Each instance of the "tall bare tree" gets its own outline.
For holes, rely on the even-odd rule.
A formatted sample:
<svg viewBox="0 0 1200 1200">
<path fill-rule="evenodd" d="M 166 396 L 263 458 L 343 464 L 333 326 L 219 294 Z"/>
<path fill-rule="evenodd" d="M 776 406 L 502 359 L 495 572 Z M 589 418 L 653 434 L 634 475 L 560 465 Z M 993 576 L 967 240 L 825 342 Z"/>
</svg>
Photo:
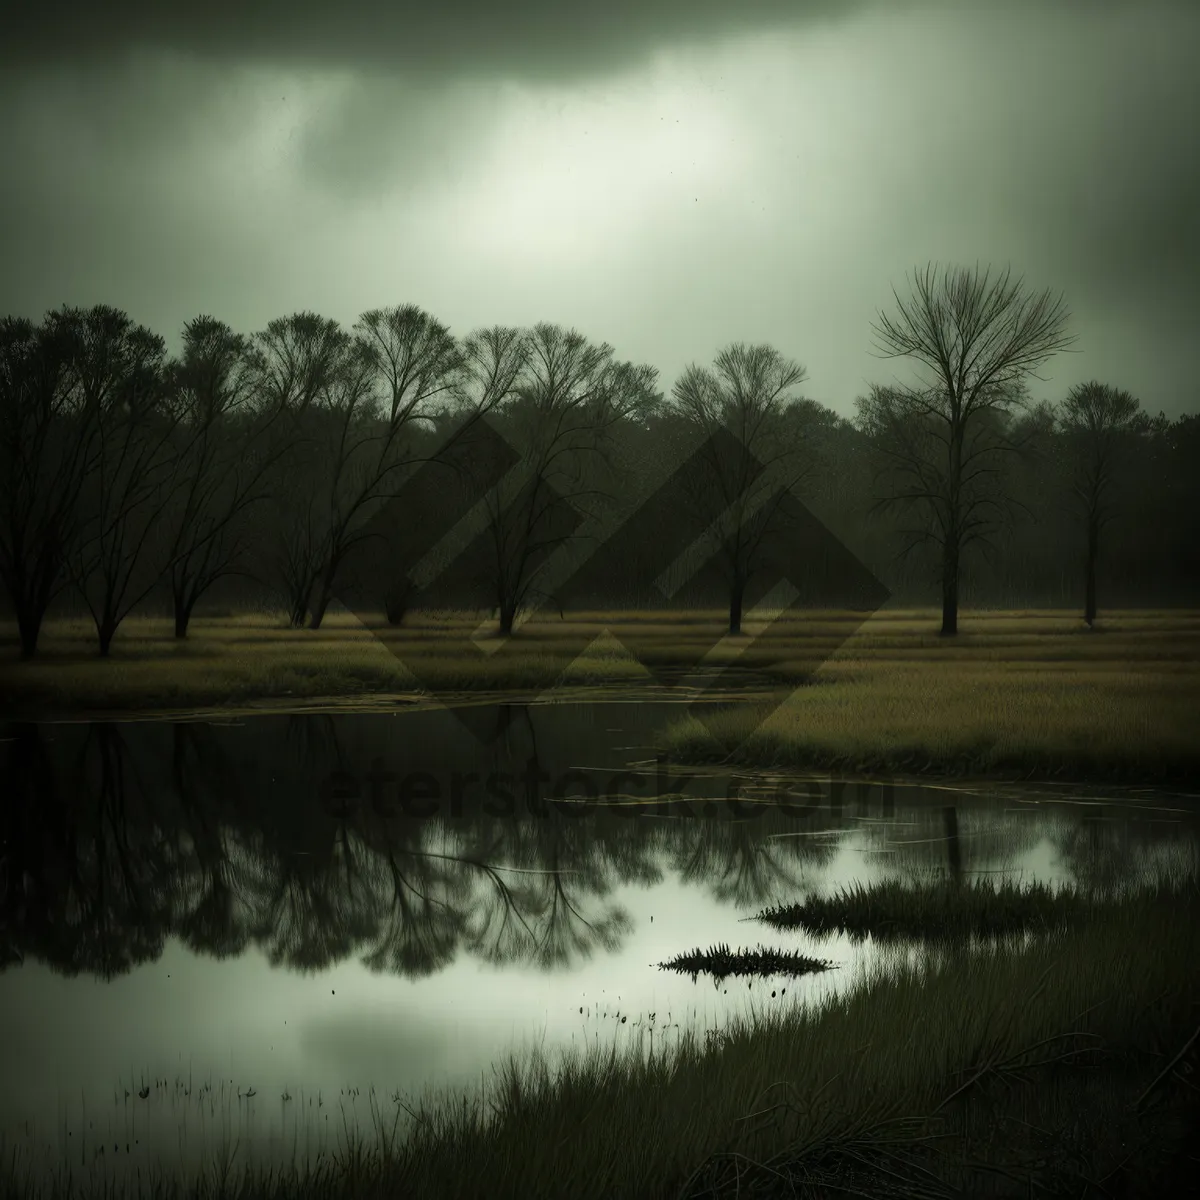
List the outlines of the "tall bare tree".
<svg viewBox="0 0 1200 1200">
<path fill-rule="evenodd" d="M 322 485 L 328 485 L 328 418 L 315 411 L 335 387 L 339 372 L 343 372 L 352 337 L 337 321 L 306 311 L 273 320 L 252 338 L 260 391 L 265 405 L 281 412 L 279 431 L 287 436 L 287 450 L 273 471 L 271 535 L 263 557 L 274 583 L 285 592 L 290 623 L 297 628 L 305 623 L 312 594 L 324 560 Z"/>
<path fill-rule="evenodd" d="M 882 358 L 909 357 L 919 365 L 919 383 L 874 390 L 863 412 L 885 437 L 902 428 L 919 427 L 920 438 L 896 443 L 894 464 L 909 481 L 899 499 L 933 513 L 934 521 L 926 528 L 939 545 L 943 636 L 957 633 L 960 570 L 964 546 L 978 527 L 966 503 L 980 471 L 989 471 L 972 448 L 972 434 L 991 414 L 1006 414 L 1023 401 L 1025 380 L 1054 354 L 1075 340 L 1065 333 L 1069 315 L 1063 301 L 1048 290 L 1032 294 L 1007 270 L 993 278 L 990 269 L 956 267 L 943 270 L 932 264 L 916 271 L 910 296 L 903 300 L 894 289 L 895 314 L 880 314 L 873 327 Z"/>
<path fill-rule="evenodd" d="M 246 536 L 244 517 L 248 508 L 269 495 L 272 467 L 288 453 L 288 431 L 280 428 L 287 415 L 279 389 L 262 387 L 262 362 L 253 352 L 250 340 L 214 318 L 201 315 L 185 325 L 181 358 L 168 367 L 169 399 L 177 417 L 175 474 L 178 487 L 170 512 L 171 538 L 169 576 L 176 638 L 185 637 L 196 602 L 218 580 L 239 570 Z"/>
<path fill-rule="evenodd" d="M 672 389 L 675 405 L 689 426 L 704 437 L 699 449 L 705 470 L 693 480 L 693 502 L 712 525 L 729 591 L 729 634 L 741 634 L 745 590 L 758 568 L 764 540 L 776 529 L 783 499 L 810 471 L 805 417 L 814 406 L 792 391 L 808 377 L 805 368 L 770 346 L 736 343 L 719 352 L 711 369 L 689 364 Z"/>
<path fill-rule="evenodd" d="M 273 559 L 288 596 L 291 624 L 319 628 L 352 554 L 374 533 L 374 519 L 399 490 L 408 469 L 427 458 L 422 436 L 450 412 L 458 419 L 450 440 L 468 435 L 473 423 L 509 394 L 524 360 L 520 332 L 499 327 L 477 331 L 460 343 L 443 324 L 414 304 L 364 312 L 350 334 L 307 313 L 275 325 L 258 342 L 266 361 L 267 393 L 279 393 L 301 431 L 277 499 L 278 527 Z"/>
<path fill-rule="evenodd" d="M 265 329 L 254 335 L 252 341 L 257 351 L 260 374 L 259 384 L 273 406 L 298 414 L 306 412 L 331 379 L 349 335 L 335 321 L 308 310 L 272 320 Z"/>
<path fill-rule="evenodd" d="M 603 452 L 617 424 L 651 409 L 657 400 L 655 367 L 615 361 L 611 345 L 590 343 L 580 332 L 541 322 L 527 336 L 525 369 L 497 417 L 497 425 L 522 456 L 521 465 L 485 496 L 486 518 L 484 584 L 497 611 L 500 635 L 512 634 L 518 615 L 535 605 L 535 598 L 549 599 L 545 569 L 553 553 L 575 536 L 591 507 L 605 498 L 590 467 Z"/>
<path fill-rule="evenodd" d="M 437 600 L 437 586 L 431 593 L 429 586 L 456 556 L 437 534 L 454 531 L 458 514 L 469 513 L 502 477 L 516 452 L 483 417 L 509 407 L 517 396 L 530 356 L 530 335 L 517 327 L 494 326 L 472 332 L 462 343 L 461 361 L 450 404 L 435 412 L 421 433 L 410 467 L 421 469 L 405 474 L 381 541 L 363 548 L 376 552 L 375 582 L 371 594 L 382 602 L 390 624 L 400 624 L 412 604 Z M 465 581 L 453 566 L 440 585 L 451 603 L 462 598 L 463 585 L 478 585 L 478 579 Z M 474 564 L 468 554 L 465 568 L 470 575 Z"/>
<path fill-rule="evenodd" d="M 890 511 L 901 521 L 893 530 L 901 539 L 900 556 L 907 557 L 922 548 L 933 550 L 945 581 L 949 578 L 952 627 L 947 631 L 943 612 L 943 633 L 956 631 L 960 574 L 968 548 L 977 547 L 989 555 L 997 551 L 997 534 L 1010 527 L 1013 511 L 1023 504 L 1009 489 L 1009 459 L 1029 441 L 1029 428 L 1009 419 L 1026 405 L 1025 393 L 1015 385 L 975 412 L 953 465 L 948 449 L 944 408 L 935 395 L 925 396 L 910 390 L 873 385 L 867 397 L 856 400 L 859 429 L 866 434 L 872 452 L 876 497 L 872 506 L 877 513 Z"/>
<path fill-rule="evenodd" d="M 413 456 L 409 436 L 414 426 L 430 421 L 437 406 L 450 398 L 463 366 L 462 349 L 447 327 L 414 304 L 364 312 L 355 327 L 356 339 L 347 349 L 332 388 L 326 390 L 326 405 L 331 418 L 332 451 L 327 510 L 322 513 L 321 560 L 311 614 L 311 628 L 319 628 L 334 591 L 341 564 L 363 536 L 367 520 L 394 492 L 401 473 Z"/>
<path fill-rule="evenodd" d="M 1102 532 L 1118 515 L 1118 475 L 1123 459 L 1127 458 L 1134 436 L 1148 429 L 1150 422 L 1139 401 L 1128 392 L 1097 381 L 1090 381 L 1073 387 L 1064 401 L 1060 415 L 1060 426 L 1067 440 L 1070 463 L 1070 486 L 1076 509 L 1085 531 L 1085 622 L 1093 628 L 1097 613 L 1097 568 Z"/>
<path fill-rule="evenodd" d="M 69 342 L 72 383 L 79 390 L 81 407 L 96 412 L 95 447 L 80 497 L 84 512 L 80 537 L 71 558 L 72 577 L 94 621 L 101 656 L 107 656 L 118 626 L 158 583 L 169 561 L 169 549 L 164 543 L 163 513 L 169 506 L 174 480 L 174 430 L 177 417 L 167 402 L 165 343 L 162 338 L 115 309 L 100 305 L 82 314 L 62 314 Z"/>
<path fill-rule="evenodd" d="M 76 310 L 67 310 L 37 326 L 25 318 L 0 318 L 0 579 L 7 590 L 16 615 L 22 658 L 34 656 L 47 609 L 68 580 L 66 565 L 78 531 L 80 492 L 89 468 L 95 433 L 94 410 L 86 407 L 77 389 L 71 387 L 68 327 L 83 316 Z"/>
</svg>

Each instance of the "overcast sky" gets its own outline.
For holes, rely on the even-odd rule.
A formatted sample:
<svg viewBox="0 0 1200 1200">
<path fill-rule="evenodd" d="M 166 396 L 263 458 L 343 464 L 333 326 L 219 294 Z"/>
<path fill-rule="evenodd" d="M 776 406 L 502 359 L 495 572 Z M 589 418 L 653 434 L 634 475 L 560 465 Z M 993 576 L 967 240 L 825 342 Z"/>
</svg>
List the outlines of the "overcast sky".
<svg viewBox="0 0 1200 1200">
<path fill-rule="evenodd" d="M 1072 383 L 1094 376 L 1134 391 L 1153 413 L 1200 410 L 1195 352 L 1200 328 L 1200 3 L 1065 0 L 861 0 L 588 0 L 441 0 L 428 11 L 405 0 L 210 0 L 193 8 L 147 0 L 24 5 L 0 38 L 0 311 L 36 317 L 61 304 L 114 303 L 177 344 L 183 322 L 205 312 L 251 333 L 274 317 L 309 308 L 350 324 L 366 308 L 415 301 L 463 334 L 482 324 L 563 323 L 659 369 L 666 390 L 687 362 L 707 362 L 730 340 L 768 341 L 809 368 L 805 393 L 849 416 L 868 382 L 891 380 L 899 367 L 871 356 L 871 319 L 925 260 L 1009 265 L 1033 287 L 1062 291 L 1073 314 L 1076 350 L 1052 360 L 1034 394 L 1058 399 Z"/>
</svg>

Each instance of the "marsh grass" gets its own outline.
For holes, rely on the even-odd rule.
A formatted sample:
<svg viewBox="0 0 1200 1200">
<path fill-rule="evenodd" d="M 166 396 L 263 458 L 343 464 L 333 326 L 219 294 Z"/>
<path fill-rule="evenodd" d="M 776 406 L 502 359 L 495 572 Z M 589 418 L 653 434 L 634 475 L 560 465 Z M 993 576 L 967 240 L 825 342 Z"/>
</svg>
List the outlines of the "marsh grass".
<svg viewBox="0 0 1200 1200">
<path fill-rule="evenodd" d="M 1083 1194 L 1122 1183 L 1133 1196 L 1180 1194 L 1174 1174 L 1191 1168 L 1188 1120 L 1196 1119 L 1195 1090 L 1178 1055 L 1200 1023 L 1200 903 L 1195 882 L 1138 892 L 1077 929 L 1059 928 L 1019 949 L 996 944 L 970 952 L 871 963 L 848 988 L 813 1005 L 796 1004 L 733 1020 L 718 1039 L 684 1036 L 669 1054 L 655 1053 L 642 1040 L 626 1051 L 592 1049 L 553 1061 L 539 1053 L 504 1063 L 484 1090 L 413 1106 L 406 1136 L 378 1145 L 356 1140 L 311 1171 L 250 1175 L 220 1190 L 213 1175 L 184 1187 L 162 1178 L 144 1190 L 160 1196 L 477 1197 L 635 1197 L 893 1195 Z M 63 1179 L 44 1195 L 88 1195 L 87 1179 Z M 8 1195 L 31 1195 L 34 1191 L 9 1178 Z"/>
<path fill-rule="evenodd" d="M 971 881 L 944 880 L 917 888 L 899 880 L 885 880 L 866 885 L 856 882 L 827 896 L 814 895 L 801 902 L 764 909 L 755 918 L 777 929 L 799 929 L 815 936 L 848 935 L 854 942 L 870 937 L 879 940 L 933 940 L 1043 933 L 1066 926 L 1079 926 L 1116 901 L 1067 888 L 1056 889 L 1037 881 L 1025 885 L 1006 879 L 998 886 L 986 879 Z"/>
<path fill-rule="evenodd" d="M 755 949 L 732 951 L 727 943 L 712 946 L 708 951 L 696 949 L 659 964 L 659 968 L 691 975 L 694 981 L 701 973 L 711 975 L 717 982 L 732 976 L 751 976 L 763 977 L 778 976 L 796 977 L 834 969 L 836 964 L 806 956 L 798 952 L 789 952 L 761 946 Z"/>
<path fill-rule="evenodd" d="M 1115 612 L 1090 632 L 1073 613 L 964 612 L 958 638 L 941 639 L 934 613 L 884 611 L 864 621 L 855 613 L 807 612 L 782 616 L 764 637 L 726 638 L 711 651 L 708 668 L 738 667 L 734 682 L 787 697 L 769 716 L 735 696 L 725 711 L 682 720 L 668 730 L 663 747 L 678 759 L 869 772 L 1103 777 L 1184 778 L 1200 775 L 1200 747 L 1194 734 L 1200 709 L 1200 613 L 1180 612 Z M 46 715 L 111 714 L 327 701 L 350 707 L 380 697 L 415 701 L 448 694 L 532 698 L 550 688 L 575 688 L 577 698 L 606 693 L 648 698 L 661 694 L 645 664 L 670 682 L 709 648 L 721 629 L 721 614 L 640 611 L 581 613 L 531 620 L 507 641 L 490 635 L 474 614 L 417 614 L 401 628 L 337 612 L 318 631 L 290 629 L 282 619 L 263 616 L 196 620 L 188 640 L 176 641 L 168 621 L 134 618 L 122 626 L 109 659 L 99 659 L 86 621 L 51 621 L 37 659 L 18 661 L 14 628 L 5 629 L 8 659 L 1 668 L 7 710 Z M 718 697 L 731 680 L 723 677 L 715 686 Z"/>
<path fill-rule="evenodd" d="M 386 1097 L 373 1089 L 344 1088 L 339 1095 L 299 1088 L 276 1096 L 236 1086 L 233 1080 L 194 1080 L 189 1075 L 147 1080 L 144 1075 L 118 1084 L 108 1113 L 82 1102 L 72 1114 L 60 1107 L 60 1127 L 55 1143 L 38 1146 L 30 1139 L 0 1145 L 4 1194 L 35 1194 L 45 1186 L 47 1162 L 55 1164 L 51 1193 L 108 1196 L 172 1194 L 187 1178 L 222 1196 L 277 1170 L 280 1158 L 290 1160 L 298 1177 L 315 1176 L 336 1160 L 344 1180 L 352 1180 L 368 1143 L 385 1153 L 400 1133 L 407 1113 L 399 1092 Z M 369 1132 L 365 1136 L 360 1120 L 364 1107 L 369 1115 Z"/>
<path fill-rule="evenodd" d="M 50 712 L 121 711 L 243 704 L 252 700 L 354 699 L 383 694 L 416 698 L 430 690 L 478 692 L 545 688 L 560 683 L 574 684 L 635 682 L 647 678 L 644 670 L 625 650 L 602 642 L 573 657 L 561 651 L 567 640 L 524 637 L 499 654 L 476 648 L 470 637 L 475 623 L 460 622 L 405 630 L 400 634 L 369 628 L 350 618 L 332 619 L 319 631 L 289 629 L 284 623 L 261 618 L 195 622 L 194 632 L 184 642 L 175 640 L 166 621 L 132 620 L 107 659 L 97 658 L 84 622 L 51 624 L 38 657 L 25 663 L 12 658 L 3 667 L 5 690 L 13 703 Z"/>
<path fill-rule="evenodd" d="M 1076 634 L 1055 618 L 1017 620 L 1010 615 L 976 615 L 964 622 L 964 635 L 951 646 L 913 629 L 907 642 L 874 620 L 822 665 L 813 679 L 825 686 L 797 688 L 768 716 L 751 704 L 678 720 L 664 733 L 663 745 L 676 759 L 796 768 L 825 768 L 855 773 L 946 774 L 1092 778 L 1193 779 L 1200 777 L 1200 746 L 1195 735 L 1200 708 L 1200 658 L 1195 617 L 1119 615 L 1099 634 Z"/>
</svg>

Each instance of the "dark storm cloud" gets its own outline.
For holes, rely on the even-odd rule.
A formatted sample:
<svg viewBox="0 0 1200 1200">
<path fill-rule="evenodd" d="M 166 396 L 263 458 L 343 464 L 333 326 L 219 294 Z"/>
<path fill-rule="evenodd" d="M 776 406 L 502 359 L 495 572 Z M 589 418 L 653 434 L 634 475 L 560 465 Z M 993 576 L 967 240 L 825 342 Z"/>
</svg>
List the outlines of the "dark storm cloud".
<svg viewBox="0 0 1200 1200">
<path fill-rule="evenodd" d="M 392 177 L 399 166 L 423 182 L 450 177 L 488 127 L 491 113 L 469 84 L 364 72 L 350 73 L 313 112 L 308 103 L 311 80 L 303 70 L 283 76 L 276 92 L 265 93 L 262 70 L 249 64 L 205 60 L 142 50 L 120 59 L 20 69 L 0 78 L 0 105 L 7 118 L 0 128 L 0 174 L 9 184 L 0 194 L 0 219 L 10 218 L 9 205 L 29 206 L 30 193 L 44 193 L 48 219 L 56 208 L 79 202 L 80 182 L 93 200 L 110 190 L 116 180 L 143 173 L 156 162 L 185 163 L 189 155 L 235 139 L 244 131 L 248 115 L 266 104 L 289 129 L 282 136 L 295 142 L 302 171 L 315 182 L 339 197 L 361 195 Z M 73 176 L 74 185 L 64 186 L 63 171 Z"/>
<path fill-rule="evenodd" d="M 1200 152 L 1196 152 L 1200 91 L 1200 74 L 1192 65 L 1200 38 L 1200 6 L 1149 6 L 1085 40 L 1075 55 L 1055 58 L 1032 51 L 1025 60 L 1024 87 L 1012 89 L 995 156 L 1005 164 L 1003 179 L 995 178 L 994 210 L 1022 232 L 1029 259 L 1039 274 L 1067 290 L 1083 347 L 1098 348 L 1100 323 L 1147 348 L 1175 349 L 1161 358 L 1164 384 L 1174 359 L 1174 379 L 1160 390 L 1161 403 L 1196 405 L 1200 392 L 1185 370 L 1182 350 L 1200 325 Z M 1000 97 L 984 96 L 978 114 L 981 134 L 988 130 L 987 102 L 1000 109 Z"/>
<path fill-rule="evenodd" d="M 1200 73 L 1188 67 L 1194 45 L 1200 44 L 1200 4 L 1185 21 L 1149 27 L 1134 70 L 1116 28 L 1100 59 L 1084 55 L 1065 63 L 1045 64 L 1021 120 L 1008 131 L 1014 161 L 1035 152 L 1043 170 L 1010 175 L 1008 194 L 1022 217 L 1034 246 L 1088 294 L 1105 294 L 1118 301 L 1122 290 L 1180 286 L 1180 298 L 1197 296 L 1193 277 L 1200 258 L 1200 152 L 1196 151 L 1200 93 Z"/>
<path fill-rule="evenodd" d="M 1200 82 L 1190 50 L 1200 39 L 1200 2 L 1046 3 L 1042 0 L 704 0 L 431 5 L 343 3 L 177 5 L 30 4 L 0 29 L 0 311 L 36 316 L 57 303 L 115 302 L 170 337 L 185 319 L 207 309 L 247 330 L 305 304 L 349 320 L 368 305 L 410 299 L 433 305 L 450 322 L 576 318 L 606 340 L 631 339 L 667 376 L 732 337 L 775 340 L 809 363 L 819 397 L 844 409 L 865 381 L 891 369 L 867 357 L 870 318 L 910 268 L 930 258 L 1004 265 L 1067 294 L 1082 352 L 1055 362 L 1056 396 L 1074 371 L 1109 373 L 1157 407 L 1195 406 L 1194 331 L 1200 324 L 1200 157 L 1194 149 Z M 590 113 L 611 126 L 604 151 L 654 219 L 604 224 L 607 177 L 597 171 L 585 234 L 607 251 L 591 262 L 546 253 L 556 234 L 527 220 L 538 195 L 515 188 L 508 200 L 517 229 L 496 226 L 484 276 L 455 231 L 429 232 L 429 205 L 442 202 L 478 219 L 473 196 L 527 174 L 554 196 L 581 197 L 561 184 L 591 165 Z M 707 123 L 728 130 L 731 160 L 677 199 L 660 159 L 685 172 Z M 680 132 L 629 158 L 612 110 L 621 109 L 630 144 L 661 121 Z M 643 69 L 658 52 L 675 52 L 661 71 Z"/>
<path fill-rule="evenodd" d="M 435 81 L 373 75 L 357 77 L 322 113 L 320 120 L 310 123 L 301 134 L 300 163 L 305 174 L 338 196 L 356 198 L 391 182 L 400 171 L 423 182 L 451 182 L 461 175 L 463 164 L 471 161 L 471 151 L 495 118 L 495 110 L 468 85 L 437 85 Z M 402 136 L 381 136 L 382 129 L 402 130 Z"/>
<path fill-rule="evenodd" d="M 408 0 L 286 0 L 165 3 L 160 0 L 70 0 L 55 4 L 26 4 L 8 23 L 0 43 L 0 60 L 19 65 L 103 60 L 131 48 L 289 66 L 396 68 L 437 75 L 513 75 L 528 79 L 570 78 L 630 65 L 661 46 L 720 37 L 813 19 L 843 18 L 863 6 L 858 0 L 506 0 L 441 0 L 419 5 Z"/>
</svg>

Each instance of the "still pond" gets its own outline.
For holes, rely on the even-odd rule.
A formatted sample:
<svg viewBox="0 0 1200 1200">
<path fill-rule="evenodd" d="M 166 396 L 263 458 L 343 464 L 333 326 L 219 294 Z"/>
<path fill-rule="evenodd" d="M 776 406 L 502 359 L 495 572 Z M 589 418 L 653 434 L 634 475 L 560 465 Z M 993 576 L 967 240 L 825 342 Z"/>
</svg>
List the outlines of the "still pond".
<svg viewBox="0 0 1200 1200">
<path fill-rule="evenodd" d="M 550 1055 L 589 1044 L 665 1051 L 682 1030 L 717 1030 L 734 1015 L 821 999 L 891 952 L 873 943 L 776 929 L 754 918 L 763 909 L 855 883 L 960 876 L 1108 888 L 1195 869 L 1200 850 L 1197 798 L 1153 789 L 843 781 L 728 769 L 690 770 L 656 752 L 656 734 L 680 713 L 674 704 L 562 703 L 358 714 L 259 715 L 216 721 L 10 723 L 0 727 L 3 807 L 0 948 L 0 1148 L 36 1174 L 63 1165 L 118 1178 L 158 1164 L 172 1171 L 233 1154 L 240 1164 L 303 1164 L 336 1151 L 349 1129 L 396 1128 L 414 1099 L 432 1091 L 478 1088 L 506 1055 L 537 1048 Z M 805 953 L 837 967 L 803 977 L 695 977 L 660 964 L 714 944 Z"/>
</svg>

